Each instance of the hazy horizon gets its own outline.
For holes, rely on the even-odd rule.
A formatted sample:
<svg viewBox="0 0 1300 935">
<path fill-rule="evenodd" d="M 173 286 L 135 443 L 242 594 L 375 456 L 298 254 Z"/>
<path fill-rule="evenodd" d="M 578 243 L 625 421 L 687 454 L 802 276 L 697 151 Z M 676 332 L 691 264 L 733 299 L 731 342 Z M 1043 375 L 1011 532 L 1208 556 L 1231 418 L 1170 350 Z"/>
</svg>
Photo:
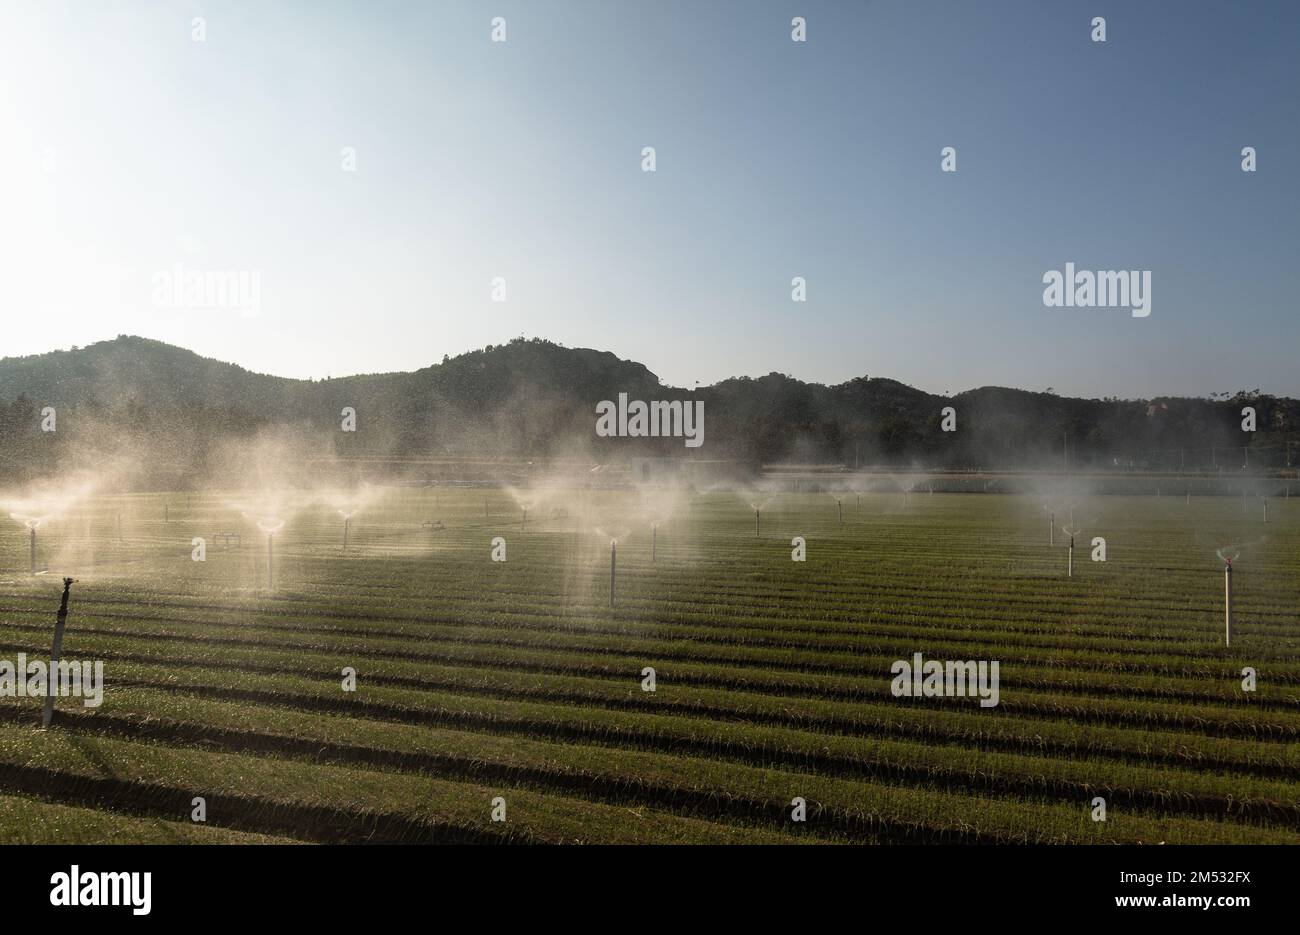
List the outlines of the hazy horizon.
<svg viewBox="0 0 1300 935">
<path fill-rule="evenodd" d="M 1036 388 L 994 383 L 986 383 L 965 387 L 949 392 L 939 391 L 926 386 L 913 384 L 887 373 L 858 374 L 836 383 L 817 381 L 789 371 L 771 371 L 763 374 L 732 374 L 711 383 L 700 383 L 699 388 L 706 389 L 731 379 L 759 379 L 776 373 L 804 383 L 834 387 L 862 377 L 890 379 L 931 395 L 951 396 L 988 387 L 993 387 L 1038 393 L 1048 391 L 1059 398 L 1102 399 L 1108 396 L 1101 394 L 1076 394 L 1064 392 L 1054 387 Z M 409 369 L 325 374 L 301 377 L 246 367 L 238 362 L 203 354 L 192 348 L 161 342 L 178 349 L 195 353 L 201 357 L 223 363 L 232 363 L 254 374 L 284 379 L 304 381 L 336 380 L 360 377 L 407 373 L 441 364 L 442 360 L 434 360 Z M 1257 390 L 1264 394 L 1280 398 L 1293 398 L 1288 394 L 1271 392 L 1267 387 L 1235 387 L 1231 389 L 1211 390 L 1191 394 L 1171 393 L 1157 393 L 1150 396 L 1117 397 L 1124 400 L 1139 401 L 1162 397 L 1208 399 L 1213 394 L 1232 393 Z M 110 343 L 119 338 L 154 340 L 145 336 L 128 334 L 99 339 L 88 344 L 54 348 L 28 355 L 7 355 L 0 358 L 0 363 L 60 352 L 64 353 L 86 349 L 94 344 Z M 526 335 L 523 339 L 550 341 L 568 349 L 612 353 L 621 360 L 642 364 L 647 362 L 604 348 L 566 345 L 541 335 Z M 689 390 L 695 386 L 668 382 L 653 367 L 645 366 L 660 379 L 661 384 L 669 388 Z M 485 349 L 479 347 L 448 354 L 451 359 Z M 491 345 L 496 348 L 509 344 L 508 340 Z"/>
<path fill-rule="evenodd" d="M 526 333 L 639 361 L 674 387 L 777 372 L 832 386 L 864 374 L 884 376 L 939 395 L 992 384 L 1080 397 L 1196 396 L 1247 389 L 1300 397 L 1297 231 L 1300 185 L 1289 166 L 1300 143 L 1292 104 L 1300 90 L 1299 5 L 1154 2 L 1110 11 L 1089 3 L 666 3 L 653 9 L 576 2 L 474 4 L 194 3 L 171 6 L 16 4 L 0 37 L 0 119 L 10 138 L 0 152 L 3 354 L 17 357 L 134 333 L 260 372 L 301 379 L 410 370 Z M 1046 308 L 1042 276 L 1070 262 L 1085 270 L 1151 270 L 1151 316 L 1138 319 L 1125 308 Z M 170 307 L 156 299 L 155 278 L 176 269 L 258 273 L 258 310 Z M 1107 42 L 1089 39 L 1093 15 L 1107 16 Z M 791 17 L 807 19 L 807 42 L 791 42 Z M 939 171 L 944 146 L 957 148 L 957 172 Z M 1258 172 L 1240 170 L 1244 146 L 1258 150 Z M 791 302 L 791 279 L 806 277 L 807 302 Z M 507 42 L 490 40 L 494 16 L 506 18 Z M 644 146 L 656 147 L 656 172 L 641 171 Z M 492 301 L 493 278 L 506 280 L 506 302 Z"/>
</svg>

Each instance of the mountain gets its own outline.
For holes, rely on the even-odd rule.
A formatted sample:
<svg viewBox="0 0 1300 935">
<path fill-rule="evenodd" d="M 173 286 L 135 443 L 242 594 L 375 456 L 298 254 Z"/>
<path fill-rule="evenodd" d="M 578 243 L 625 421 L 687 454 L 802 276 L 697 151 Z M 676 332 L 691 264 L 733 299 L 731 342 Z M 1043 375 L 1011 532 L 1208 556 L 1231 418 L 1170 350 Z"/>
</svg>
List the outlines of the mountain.
<svg viewBox="0 0 1300 935">
<path fill-rule="evenodd" d="M 1291 443 L 1300 443 L 1300 405 L 1292 399 L 1243 392 L 1230 399 L 1168 398 L 1150 400 L 1076 399 L 1000 387 L 982 387 L 948 397 L 930 394 L 890 379 L 861 377 L 832 387 L 780 375 L 732 378 L 694 391 L 666 386 L 646 366 L 597 350 L 568 348 L 536 338 L 469 352 L 419 370 L 310 381 L 259 374 L 158 341 L 122 336 L 82 348 L 0 360 L 0 481 L 125 453 L 172 477 L 210 470 L 228 441 L 290 437 L 299 449 L 326 458 L 382 460 L 459 457 L 552 459 L 569 456 L 605 460 L 628 454 L 731 460 L 752 465 L 786 462 L 968 469 L 1021 468 L 1092 468 L 1214 468 L 1240 461 L 1258 468 L 1285 468 Z M 705 445 L 688 449 L 681 438 L 596 438 L 596 403 L 616 399 L 623 392 L 632 400 L 702 400 L 705 405 Z M 1254 407 L 1257 431 L 1242 431 L 1242 408 Z M 54 407 L 56 431 L 40 431 L 44 407 Z M 356 412 L 356 432 L 340 431 L 345 409 Z M 955 410 L 955 431 L 944 431 L 945 406 Z"/>
</svg>

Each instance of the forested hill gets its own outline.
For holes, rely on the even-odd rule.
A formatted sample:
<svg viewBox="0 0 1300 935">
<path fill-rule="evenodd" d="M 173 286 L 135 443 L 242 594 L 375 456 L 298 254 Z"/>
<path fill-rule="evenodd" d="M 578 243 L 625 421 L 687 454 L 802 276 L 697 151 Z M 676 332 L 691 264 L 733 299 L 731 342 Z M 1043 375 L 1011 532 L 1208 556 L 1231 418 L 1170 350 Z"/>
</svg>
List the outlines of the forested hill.
<svg viewBox="0 0 1300 935">
<path fill-rule="evenodd" d="M 601 461 L 631 453 L 742 461 L 750 464 L 827 463 L 954 468 L 1061 468 L 1068 453 L 1070 467 L 1223 468 L 1283 468 L 1289 441 L 1296 444 L 1290 460 L 1300 459 L 1300 403 L 1251 391 L 1205 398 L 1081 399 L 1000 387 L 982 387 L 948 397 L 936 396 L 885 378 L 860 377 L 832 387 L 778 375 L 733 378 L 697 390 L 665 386 L 644 365 L 604 352 L 524 339 L 459 355 L 416 371 L 299 381 L 259 374 L 161 342 L 126 336 L 80 348 L 0 361 L 0 472 L 4 480 L 111 451 L 148 452 L 151 464 L 182 473 L 195 471 L 226 441 L 287 431 L 318 446 L 322 453 L 358 458 L 483 457 L 590 457 Z M 681 439 L 611 439 L 595 437 L 595 405 L 622 392 L 634 400 L 698 399 L 705 402 L 705 445 L 688 449 Z M 345 407 L 356 409 L 357 431 L 342 433 L 340 415 Z M 1242 431 L 1244 406 L 1256 409 L 1257 432 Z M 41 411 L 55 409 L 56 432 L 41 432 Z M 942 431 L 945 406 L 955 410 L 956 431 Z"/>
</svg>

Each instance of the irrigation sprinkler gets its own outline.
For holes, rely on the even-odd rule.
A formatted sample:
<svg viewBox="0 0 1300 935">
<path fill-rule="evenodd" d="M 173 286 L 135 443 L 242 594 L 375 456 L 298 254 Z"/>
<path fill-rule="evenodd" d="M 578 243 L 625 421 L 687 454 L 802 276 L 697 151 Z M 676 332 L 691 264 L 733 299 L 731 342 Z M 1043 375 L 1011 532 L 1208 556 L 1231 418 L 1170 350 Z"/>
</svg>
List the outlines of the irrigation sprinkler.
<svg viewBox="0 0 1300 935">
<path fill-rule="evenodd" d="M 1069 536 L 1068 560 L 1067 569 L 1067 577 L 1072 579 L 1073 573 L 1073 562 L 1075 547 L 1075 536 L 1081 531 L 1072 526 L 1063 527 L 1063 532 Z"/>
<path fill-rule="evenodd" d="M 1054 513 L 1049 513 L 1049 546 L 1054 546 L 1054 538 L 1055 520 Z"/>
<path fill-rule="evenodd" d="M 528 510 L 528 506 L 523 506 L 522 511 L 521 528 L 526 525 Z"/>
<path fill-rule="evenodd" d="M 1228 560 L 1225 564 L 1224 578 L 1225 582 L 1225 646 L 1231 646 L 1232 630 L 1232 563 Z"/>
<path fill-rule="evenodd" d="M 760 533 L 760 510 L 757 508 L 755 508 L 755 537 L 759 537 Z"/>
<path fill-rule="evenodd" d="M 1225 625 L 1225 646 L 1230 646 L 1232 637 L 1232 578 L 1233 562 L 1240 554 L 1240 550 L 1225 547 L 1215 552 L 1224 563 Z"/>
<path fill-rule="evenodd" d="M 267 520 L 269 521 L 257 523 L 259 529 L 267 535 L 267 590 L 273 589 L 273 540 L 274 534 L 284 526 L 284 521 Z"/>
<path fill-rule="evenodd" d="M 616 563 L 616 540 L 611 539 L 610 546 L 610 606 L 613 607 L 615 603 Z"/>
<path fill-rule="evenodd" d="M 57 689 L 57 673 L 66 622 L 70 589 L 74 579 L 66 576 L 63 580 L 64 588 L 57 616 L 52 648 L 50 665 L 47 675 L 47 689 L 42 718 L 42 729 L 48 729 L 52 721 L 54 702 Z"/>
<path fill-rule="evenodd" d="M 1266 523 L 1268 522 L 1268 499 L 1266 495 L 1263 499 L 1263 522 Z"/>
<path fill-rule="evenodd" d="M 37 529 L 44 518 L 23 515 L 18 513 L 9 513 L 10 518 L 24 525 L 29 531 L 30 573 L 35 576 L 38 572 L 37 565 Z"/>
<path fill-rule="evenodd" d="M 652 540 L 652 549 L 651 560 L 653 564 L 656 560 L 657 540 L 657 524 L 651 524 Z"/>
<path fill-rule="evenodd" d="M 842 501 L 837 498 L 838 522 L 842 526 L 843 520 Z"/>
<path fill-rule="evenodd" d="M 350 520 L 355 514 L 355 510 L 351 511 L 341 509 L 336 512 L 343 518 L 342 549 L 345 553 L 348 548 L 350 525 Z"/>
</svg>

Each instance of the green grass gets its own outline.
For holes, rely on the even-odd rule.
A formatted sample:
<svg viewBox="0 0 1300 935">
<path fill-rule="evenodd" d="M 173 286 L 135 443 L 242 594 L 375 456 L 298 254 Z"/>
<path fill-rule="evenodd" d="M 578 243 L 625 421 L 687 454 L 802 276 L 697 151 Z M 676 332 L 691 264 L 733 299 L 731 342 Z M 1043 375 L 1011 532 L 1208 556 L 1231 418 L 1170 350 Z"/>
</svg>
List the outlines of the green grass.
<svg viewBox="0 0 1300 935">
<path fill-rule="evenodd" d="M 313 506 L 292 515 L 276 537 L 275 589 L 266 588 L 265 539 L 219 494 L 135 495 L 95 500 L 40 529 L 41 576 L 27 575 L 27 534 L 14 523 L 0 529 L 0 658 L 47 653 L 62 574 L 76 576 L 64 657 L 105 661 L 106 699 L 98 710 L 61 698 L 53 730 L 39 732 L 39 701 L 0 698 L 0 841 L 376 840 L 590 842 L 1300 842 L 1300 499 L 1271 501 L 1267 526 L 1235 498 L 1078 498 L 1075 577 L 1067 579 L 1061 533 L 1049 548 L 1046 515 L 1035 498 L 987 495 L 845 496 L 843 524 L 825 493 L 772 497 L 756 538 L 752 510 L 735 494 L 686 496 L 659 530 L 655 562 L 635 493 L 574 491 L 533 508 L 526 526 L 504 492 L 395 490 L 354 518 L 346 554 L 335 513 Z M 893 698 L 889 665 L 917 651 L 929 658 L 999 660 L 1001 704 L 988 710 L 969 698 Z M 1249 542 L 1236 566 L 1234 645 L 1222 646 L 1222 567 L 1213 550 L 1230 541 Z M 619 530 L 617 604 L 609 607 L 608 544 L 594 528 Z M 210 799 L 207 825 L 187 821 L 192 795 Z M 1092 536 L 1106 537 L 1107 563 L 1089 561 Z M 790 561 L 791 537 L 807 538 L 808 562 Z M 492 537 L 507 539 L 508 562 L 489 561 Z M 794 796 L 808 800 L 808 822 L 789 820 Z M 190 561 L 192 537 L 207 538 L 207 562 Z M 1241 691 L 1242 667 L 1258 670 L 1258 691 Z M 490 821 L 491 799 L 507 799 L 507 822 Z M 1093 797 L 1107 798 L 1108 821 L 1090 820 Z M 643 667 L 656 668 L 657 692 L 640 690 Z M 340 671 L 357 669 L 358 691 L 343 692 Z M 225 530 L 242 532 L 242 546 L 217 540 Z"/>
</svg>

